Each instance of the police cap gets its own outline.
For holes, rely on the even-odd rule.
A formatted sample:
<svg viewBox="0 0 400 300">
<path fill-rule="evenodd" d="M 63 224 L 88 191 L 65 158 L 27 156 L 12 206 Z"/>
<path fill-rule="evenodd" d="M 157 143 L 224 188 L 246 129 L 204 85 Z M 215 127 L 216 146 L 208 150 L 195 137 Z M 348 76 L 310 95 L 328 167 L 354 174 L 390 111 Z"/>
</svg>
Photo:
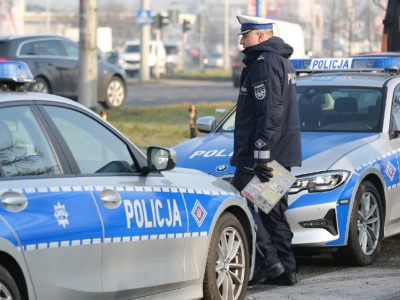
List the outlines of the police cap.
<svg viewBox="0 0 400 300">
<path fill-rule="evenodd" d="M 239 22 L 241 25 L 240 33 L 237 35 L 243 35 L 251 31 L 251 30 L 264 29 L 269 29 L 273 28 L 273 24 L 276 22 L 274 20 L 260 17 L 249 16 L 243 15 L 238 15 L 237 18 Z"/>
</svg>

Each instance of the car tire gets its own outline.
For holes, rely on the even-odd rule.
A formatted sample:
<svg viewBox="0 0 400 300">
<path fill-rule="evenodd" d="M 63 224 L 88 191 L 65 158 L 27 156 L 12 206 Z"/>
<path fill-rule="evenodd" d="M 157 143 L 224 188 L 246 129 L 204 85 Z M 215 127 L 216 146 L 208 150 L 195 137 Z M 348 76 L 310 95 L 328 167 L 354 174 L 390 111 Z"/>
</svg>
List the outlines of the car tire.
<svg viewBox="0 0 400 300">
<path fill-rule="evenodd" d="M 0 266 L 0 299 L 2 299 L 21 300 L 21 298 L 20 293 L 16 284 L 10 273 L 2 266 Z"/>
<path fill-rule="evenodd" d="M 375 261 L 379 254 L 383 238 L 384 218 L 382 202 L 380 195 L 374 185 L 369 181 L 363 181 L 357 191 L 352 211 L 348 236 L 348 241 L 347 246 L 341 247 L 337 252 L 333 252 L 332 255 L 337 262 L 344 265 L 359 266 L 366 266 L 371 264 Z"/>
<path fill-rule="evenodd" d="M 50 94 L 51 92 L 50 85 L 48 81 L 45 78 L 41 77 L 37 77 L 36 79 L 35 77 L 35 82 L 31 84 L 30 89 L 30 91 L 35 92 Z"/>
<path fill-rule="evenodd" d="M 224 213 L 218 220 L 214 230 L 209 248 L 203 285 L 203 299 L 209 300 L 224 299 L 244 299 L 248 283 L 250 259 L 248 241 L 243 227 L 237 218 L 232 213 Z"/>
<path fill-rule="evenodd" d="M 107 86 L 106 95 L 106 100 L 101 104 L 107 109 L 111 109 L 120 107 L 124 104 L 126 97 L 126 86 L 124 82 L 121 78 L 117 76 L 113 76 L 109 82 Z"/>
</svg>

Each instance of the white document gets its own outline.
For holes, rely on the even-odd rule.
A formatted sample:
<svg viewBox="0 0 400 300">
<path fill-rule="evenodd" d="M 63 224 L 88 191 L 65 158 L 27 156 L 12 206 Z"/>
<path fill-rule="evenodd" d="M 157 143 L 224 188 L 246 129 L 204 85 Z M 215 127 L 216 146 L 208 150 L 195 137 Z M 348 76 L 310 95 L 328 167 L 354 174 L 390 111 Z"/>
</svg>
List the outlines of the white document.
<svg viewBox="0 0 400 300">
<path fill-rule="evenodd" d="M 259 178 L 255 175 L 253 178 L 246 186 L 242 191 L 242 195 L 255 204 L 259 208 L 263 211 L 268 214 L 270 211 L 283 196 L 290 188 L 297 179 L 295 176 L 294 176 L 277 162 L 273 161 L 267 164 L 267 166 L 273 168 L 272 172 L 273 176 L 268 182 L 261 182 Z"/>
</svg>

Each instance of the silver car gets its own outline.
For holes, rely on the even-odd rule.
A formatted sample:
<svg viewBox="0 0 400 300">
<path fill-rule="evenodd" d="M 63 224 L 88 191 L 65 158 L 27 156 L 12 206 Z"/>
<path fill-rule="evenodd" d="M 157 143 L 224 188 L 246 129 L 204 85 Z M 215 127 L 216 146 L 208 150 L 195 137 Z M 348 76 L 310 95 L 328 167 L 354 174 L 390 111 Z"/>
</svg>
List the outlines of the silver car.
<svg viewBox="0 0 400 300">
<path fill-rule="evenodd" d="M 228 182 L 195 170 L 175 168 L 174 151 L 158 147 L 148 147 L 146 156 L 110 124 L 95 113 L 78 103 L 58 96 L 24 91 L 24 83 L 34 80 L 25 63 L 1 62 L 0 67 L 0 137 L 0 299 L 129 299 L 141 297 L 175 299 L 244 299 L 248 282 L 253 270 L 255 237 L 253 220 L 245 200 Z"/>
<path fill-rule="evenodd" d="M 292 245 L 297 254 L 312 254 L 324 251 L 330 252 L 337 263 L 347 265 L 356 265 L 363 266 L 372 264 L 379 256 L 383 239 L 400 233 L 400 94 L 400 57 L 398 53 L 391 55 L 381 53 L 373 57 L 297 59 L 291 61 L 302 76 L 297 77 L 296 89 L 299 108 L 302 146 L 302 166 L 292 168 L 292 174 L 298 178 L 289 191 L 289 204 L 286 216 L 294 234 Z M 173 149 L 178 153 L 177 166 L 197 169 L 231 181 L 235 170 L 230 164 L 233 148 L 233 133 L 235 129 L 236 107 L 232 107 L 218 125 L 214 116 L 204 117 L 197 120 L 197 127 L 201 132 L 209 133 L 176 145 Z"/>
</svg>

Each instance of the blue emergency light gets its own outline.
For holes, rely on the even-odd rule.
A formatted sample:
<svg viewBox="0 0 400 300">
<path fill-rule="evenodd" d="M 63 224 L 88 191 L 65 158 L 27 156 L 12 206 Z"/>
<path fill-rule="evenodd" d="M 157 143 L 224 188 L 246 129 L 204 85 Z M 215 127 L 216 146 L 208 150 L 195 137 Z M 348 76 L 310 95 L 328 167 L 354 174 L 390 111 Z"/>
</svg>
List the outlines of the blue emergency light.
<svg viewBox="0 0 400 300">
<path fill-rule="evenodd" d="M 298 72 L 326 71 L 369 71 L 400 70 L 400 55 L 398 56 L 378 57 L 365 57 L 343 58 L 326 58 L 304 59 L 292 59 L 290 60 Z"/>
<path fill-rule="evenodd" d="M 23 62 L 15 61 L 9 61 L 5 62 L 0 62 L 0 81 L 1 83 L 8 82 L 19 83 L 23 83 L 34 82 L 34 78 L 27 64 Z"/>
</svg>

